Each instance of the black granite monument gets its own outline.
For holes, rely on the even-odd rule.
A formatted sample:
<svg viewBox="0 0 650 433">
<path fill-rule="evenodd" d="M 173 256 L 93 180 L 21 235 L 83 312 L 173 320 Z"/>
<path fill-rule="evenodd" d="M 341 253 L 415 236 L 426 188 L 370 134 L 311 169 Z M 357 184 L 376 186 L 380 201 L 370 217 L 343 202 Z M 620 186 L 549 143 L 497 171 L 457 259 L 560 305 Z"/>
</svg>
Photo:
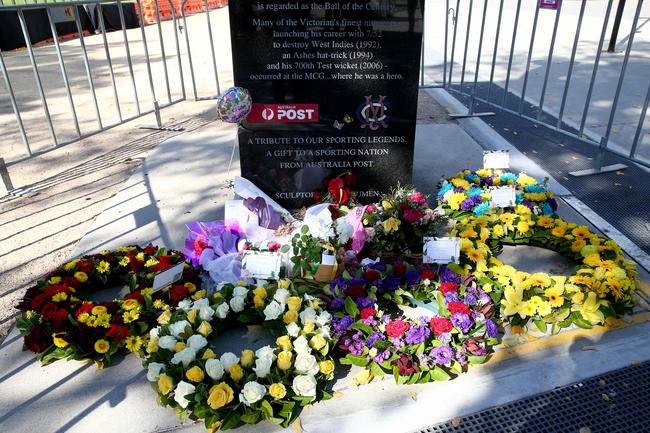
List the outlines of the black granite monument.
<svg viewBox="0 0 650 433">
<path fill-rule="evenodd" d="M 313 191 L 321 187 L 324 178 L 348 172 L 358 176 L 357 195 L 361 201 L 370 202 L 399 182 L 406 184 L 411 183 L 422 32 L 423 3 L 416 0 L 234 0 L 229 4 L 235 85 L 249 89 L 254 103 L 253 110 L 238 130 L 242 175 L 255 183 L 277 201 L 290 209 L 313 203 Z"/>
</svg>

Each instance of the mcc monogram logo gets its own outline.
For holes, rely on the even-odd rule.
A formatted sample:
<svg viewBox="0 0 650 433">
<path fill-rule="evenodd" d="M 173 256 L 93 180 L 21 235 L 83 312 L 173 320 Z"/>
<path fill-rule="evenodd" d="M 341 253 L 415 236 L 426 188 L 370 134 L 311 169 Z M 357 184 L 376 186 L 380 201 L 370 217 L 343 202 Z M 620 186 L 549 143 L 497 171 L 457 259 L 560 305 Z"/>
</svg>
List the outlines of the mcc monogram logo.
<svg viewBox="0 0 650 433">
<path fill-rule="evenodd" d="M 361 128 L 368 128 L 374 131 L 378 130 L 380 127 L 387 128 L 388 115 L 386 113 L 391 105 L 386 101 L 387 97 L 381 95 L 377 98 L 373 98 L 371 94 L 370 96 L 365 96 L 365 102 L 361 104 L 357 111 L 357 116 L 361 123 Z"/>
</svg>

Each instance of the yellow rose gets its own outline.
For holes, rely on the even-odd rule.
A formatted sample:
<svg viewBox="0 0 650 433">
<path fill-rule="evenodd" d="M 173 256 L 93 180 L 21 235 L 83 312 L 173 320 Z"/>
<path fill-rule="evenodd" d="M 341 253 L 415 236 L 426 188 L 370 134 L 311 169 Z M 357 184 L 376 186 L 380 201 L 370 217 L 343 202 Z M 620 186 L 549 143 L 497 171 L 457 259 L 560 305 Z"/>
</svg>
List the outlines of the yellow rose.
<svg viewBox="0 0 650 433">
<path fill-rule="evenodd" d="M 254 302 L 254 306 L 257 308 L 261 308 L 265 306 L 264 298 L 258 296 L 254 296 L 253 300 Z"/>
<path fill-rule="evenodd" d="M 242 378 L 244 374 L 242 367 L 237 363 L 236 363 L 231 366 L 231 367 L 229 371 L 231 378 L 236 382 L 242 379 Z"/>
<path fill-rule="evenodd" d="M 296 296 L 292 296 L 288 298 L 287 299 L 287 303 L 289 310 L 298 311 L 300 309 L 302 302 L 301 298 Z"/>
<path fill-rule="evenodd" d="M 196 291 L 192 297 L 192 299 L 197 300 L 204 298 L 206 295 L 206 290 L 204 289 L 205 290 Z"/>
<path fill-rule="evenodd" d="M 189 322 L 193 324 L 195 322 L 198 312 L 197 310 L 190 310 L 187 314 L 187 319 Z"/>
<path fill-rule="evenodd" d="M 318 362 L 320 374 L 321 373 L 325 375 L 329 375 L 334 369 L 334 362 L 330 360 L 325 360 L 325 361 Z"/>
<path fill-rule="evenodd" d="M 387 200 L 383 200 L 382 203 L 381 202 L 383 208 L 387 210 L 393 208 L 392 204 Z"/>
<path fill-rule="evenodd" d="M 98 305 L 94 307 L 93 307 L 91 311 L 92 314 L 97 315 L 106 314 L 107 312 L 107 308 L 104 306 Z"/>
<path fill-rule="evenodd" d="M 276 339 L 276 343 L 283 351 L 287 351 L 292 349 L 292 344 L 290 339 L 288 335 L 284 335 Z"/>
<path fill-rule="evenodd" d="M 244 367 L 250 367 L 253 365 L 254 359 L 254 353 L 252 350 L 246 349 L 242 351 L 241 356 L 241 365 Z"/>
<path fill-rule="evenodd" d="M 253 293 L 256 298 L 257 297 L 264 299 L 268 296 L 266 289 L 263 287 L 258 287 L 253 290 Z"/>
<path fill-rule="evenodd" d="M 189 293 L 191 294 L 195 292 L 196 290 L 196 285 L 190 282 L 186 282 L 184 285 L 184 287 L 188 288 Z"/>
<path fill-rule="evenodd" d="M 204 372 L 201 368 L 197 366 L 193 366 L 193 367 L 186 371 L 185 375 L 187 379 L 193 382 L 202 382 L 205 376 Z"/>
<path fill-rule="evenodd" d="M 175 344 L 174 349 L 175 352 L 179 352 L 186 348 L 186 344 L 184 342 L 180 342 L 180 341 Z"/>
<path fill-rule="evenodd" d="M 94 347 L 95 351 L 98 353 L 102 354 L 106 353 L 110 349 L 110 345 L 107 341 L 103 339 L 100 339 L 95 342 Z"/>
<path fill-rule="evenodd" d="M 313 332 L 315 328 L 315 324 L 312 322 L 308 322 L 304 324 L 303 328 L 303 332 L 306 334 Z"/>
<path fill-rule="evenodd" d="M 309 344 L 314 350 L 320 350 L 327 344 L 323 336 L 319 334 L 316 334 L 310 339 Z"/>
<path fill-rule="evenodd" d="M 205 360 L 210 359 L 216 358 L 216 354 L 214 353 L 212 349 L 209 348 L 204 351 L 204 352 L 201 359 Z"/>
<path fill-rule="evenodd" d="M 207 433 L 214 433 L 219 430 L 224 421 L 221 420 L 219 420 L 215 422 L 209 427 L 206 425 L 206 429 Z"/>
<path fill-rule="evenodd" d="M 213 386 L 210 390 L 209 395 L 207 401 L 208 405 L 214 410 L 216 410 L 224 406 L 232 401 L 234 397 L 234 393 L 231 387 L 227 384 L 223 382 Z"/>
<path fill-rule="evenodd" d="M 292 359 L 293 355 L 292 352 L 288 351 L 283 351 L 278 354 L 277 359 L 277 364 L 279 369 L 285 371 L 291 368 L 292 364 Z"/>
<path fill-rule="evenodd" d="M 530 228 L 529 224 L 525 221 L 519 221 L 517 225 L 517 230 L 522 233 L 524 233 L 528 232 Z"/>
<path fill-rule="evenodd" d="M 209 322 L 203 320 L 197 329 L 197 332 L 203 336 L 206 337 L 212 333 L 212 328 Z"/>
<path fill-rule="evenodd" d="M 158 346 L 159 338 L 157 337 L 155 337 L 148 342 L 147 345 L 146 349 L 147 353 L 153 353 L 157 351 L 158 350 Z"/>
<path fill-rule="evenodd" d="M 290 286 L 291 282 L 290 280 L 285 278 L 286 279 L 280 279 L 278 282 L 278 284 L 279 288 L 286 289 Z"/>
<path fill-rule="evenodd" d="M 158 382 L 158 386 L 159 390 L 163 395 L 167 395 L 174 387 L 173 379 L 169 376 L 163 373 L 164 374 L 160 374 Z"/>
<path fill-rule="evenodd" d="M 53 342 L 56 347 L 60 348 L 64 348 L 68 346 L 70 344 L 64 339 L 56 336 L 58 335 L 54 334 L 53 335 Z"/>
<path fill-rule="evenodd" d="M 74 276 L 79 282 L 83 283 L 87 281 L 88 279 L 88 277 L 86 273 L 79 271 L 75 273 Z"/>
<path fill-rule="evenodd" d="M 172 314 L 171 311 L 172 310 L 166 310 L 157 318 L 157 322 L 162 325 L 167 324 L 168 324 L 171 319 Z"/>
<path fill-rule="evenodd" d="M 283 315 L 283 319 L 286 324 L 297 322 L 298 314 L 297 312 L 293 310 L 289 310 Z"/>
<path fill-rule="evenodd" d="M 358 385 L 362 385 L 367 384 L 373 379 L 373 376 L 371 372 L 365 369 L 357 373 L 353 379 L 353 383 L 358 386 Z"/>
<path fill-rule="evenodd" d="M 285 386 L 281 383 L 273 383 L 269 388 L 269 394 L 275 399 L 280 399 L 285 397 L 286 395 L 286 390 Z"/>
</svg>

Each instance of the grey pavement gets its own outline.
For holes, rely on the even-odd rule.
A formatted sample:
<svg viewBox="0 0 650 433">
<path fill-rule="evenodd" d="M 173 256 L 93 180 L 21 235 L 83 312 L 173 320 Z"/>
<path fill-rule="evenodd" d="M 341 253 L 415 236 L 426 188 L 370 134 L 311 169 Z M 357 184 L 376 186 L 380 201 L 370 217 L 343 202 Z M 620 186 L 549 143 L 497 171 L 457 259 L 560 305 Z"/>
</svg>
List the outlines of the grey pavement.
<svg viewBox="0 0 650 433">
<path fill-rule="evenodd" d="M 338 397 L 306 408 L 299 417 L 304 432 L 408 432 L 431 424 L 552 389 L 558 386 L 650 358 L 650 346 L 644 343 L 650 322 L 605 333 L 566 333 L 558 343 L 521 352 L 518 356 L 502 357 L 449 382 L 399 387 L 389 378 L 356 389 L 351 380 L 357 370 L 342 370 L 332 386 Z M 30 352 L 21 352 L 21 339 L 15 328 L 0 348 L 0 418 L 0 431 L 13 433 L 26 431 L 75 432 L 101 431 L 107 433 L 178 431 L 200 432 L 205 430 L 201 424 L 181 423 L 171 410 L 158 407 L 137 358 L 130 355 L 115 365 L 98 372 L 94 366 L 74 361 L 41 367 Z M 170 247 L 180 247 L 185 235 L 184 224 L 190 221 L 220 218 L 224 200 L 233 196 L 224 186 L 228 161 L 235 135 L 233 128 L 215 123 L 199 131 L 174 137 L 158 145 L 111 200 L 76 249 L 75 254 L 109 248 L 126 243 L 151 241 Z M 419 124 L 417 131 L 414 183 L 429 189 L 436 180 L 431 175 L 451 172 L 480 162 L 483 148 L 455 122 L 445 124 Z M 240 432 L 295 431 L 262 424 L 237 428 Z M 238 174 L 238 162 L 236 158 L 230 176 Z M 547 270 L 558 265 L 549 261 Z"/>
</svg>

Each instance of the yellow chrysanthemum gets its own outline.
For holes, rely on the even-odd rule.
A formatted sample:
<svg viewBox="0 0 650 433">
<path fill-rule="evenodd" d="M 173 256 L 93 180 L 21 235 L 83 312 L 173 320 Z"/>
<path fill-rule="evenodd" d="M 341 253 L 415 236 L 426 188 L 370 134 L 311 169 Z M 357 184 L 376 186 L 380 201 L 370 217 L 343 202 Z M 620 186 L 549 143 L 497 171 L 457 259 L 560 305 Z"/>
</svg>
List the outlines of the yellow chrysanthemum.
<svg viewBox="0 0 650 433">
<path fill-rule="evenodd" d="M 451 209 L 454 210 L 459 210 L 460 208 L 461 203 L 467 198 L 466 194 L 462 193 L 454 192 L 449 198 L 448 203 Z"/>
<path fill-rule="evenodd" d="M 534 185 L 538 182 L 534 178 L 524 173 L 520 173 L 517 179 L 517 183 L 522 186 L 527 186 Z"/>
<path fill-rule="evenodd" d="M 584 258 L 584 264 L 588 265 L 589 266 L 596 267 L 600 266 L 601 262 L 601 257 L 597 254 L 590 254 Z"/>
<path fill-rule="evenodd" d="M 467 228 L 458 235 L 462 238 L 467 238 L 472 239 L 477 237 L 478 235 L 478 233 L 474 230 L 471 228 Z"/>
<path fill-rule="evenodd" d="M 451 183 L 456 187 L 460 187 L 466 190 L 470 189 L 471 187 L 470 183 L 466 180 L 462 178 L 453 178 L 452 180 L 451 178 Z"/>
<path fill-rule="evenodd" d="M 137 352 L 141 349 L 143 345 L 143 341 L 141 337 L 139 336 L 130 336 L 126 338 L 125 343 L 125 347 L 131 352 Z"/>
<path fill-rule="evenodd" d="M 547 274 L 543 273 L 535 273 L 530 276 L 530 281 L 532 286 L 536 286 L 541 287 L 543 288 L 548 287 L 551 285 L 551 280 L 549 276 Z"/>
<path fill-rule="evenodd" d="M 108 272 L 110 269 L 110 264 L 107 262 L 102 260 L 99 263 L 96 267 L 97 272 L 101 274 Z"/>
<path fill-rule="evenodd" d="M 550 306 L 554 308 L 561 307 L 564 303 L 564 297 L 562 296 L 563 292 L 563 288 L 556 285 L 550 288 L 546 289 L 544 294 L 548 299 Z"/>
<path fill-rule="evenodd" d="M 110 345 L 107 340 L 102 339 L 100 339 L 95 342 L 94 347 L 95 351 L 98 353 L 102 354 L 106 353 L 110 349 Z"/>
<path fill-rule="evenodd" d="M 537 225 L 544 228 L 549 228 L 553 226 L 553 218 L 552 218 L 548 216 L 543 216 L 538 219 L 537 220 Z"/>
</svg>

